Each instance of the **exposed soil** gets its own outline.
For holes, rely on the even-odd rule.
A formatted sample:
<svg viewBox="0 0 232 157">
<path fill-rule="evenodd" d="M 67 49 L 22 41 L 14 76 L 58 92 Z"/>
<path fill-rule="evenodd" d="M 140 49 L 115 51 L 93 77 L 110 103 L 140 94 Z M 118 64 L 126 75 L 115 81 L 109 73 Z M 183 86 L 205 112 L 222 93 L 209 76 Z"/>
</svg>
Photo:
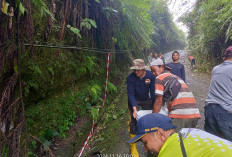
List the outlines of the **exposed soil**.
<svg viewBox="0 0 232 157">
<path fill-rule="evenodd" d="M 82 144 L 84 140 L 83 138 L 87 137 L 87 134 L 80 135 L 80 133 L 87 129 L 88 126 L 88 130 L 90 126 L 88 124 L 89 122 L 88 117 L 78 117 L 75 121 L 74 127 L 73 125 L 69 131 L 68 130 L 67 137 L 64 139 L 60 138 L 56 138 L 51 149 L 53 153 L 56 157 L 71 157 L 75 154 L 77 150 L 76 151 L 77 146 Z"/>
</svg>

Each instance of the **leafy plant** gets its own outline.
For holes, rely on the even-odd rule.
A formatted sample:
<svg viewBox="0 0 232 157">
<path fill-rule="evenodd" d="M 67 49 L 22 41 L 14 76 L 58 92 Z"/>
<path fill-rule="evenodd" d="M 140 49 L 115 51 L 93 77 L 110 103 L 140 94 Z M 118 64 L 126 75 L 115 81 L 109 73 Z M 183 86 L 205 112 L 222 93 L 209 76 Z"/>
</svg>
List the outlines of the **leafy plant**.
<svg viewBox="0 0 232 157">
<path fill-rule="evenodd" d="M 97 109 L 93 107 L 91 107 L 91 114 L 94 120 L 97 120 L 98 116 L 98 109 Z"/>
<path fill-rule="evenodd" d="M 26 9 L 19 0 L 18 0 L 18 4 L 17 5 L 19 9 L 20 13 L 20 15 L 23 15 L 25 13 Z"/>
<path fill-rule="evenodd" d="M 54 16 L 50 11 L 46 5 L 43 1 L 44 0 L 31 0 L 32 3 L 38 8 L 40 12 L 42 17 L 46 15 L 46 14 L 49 15 L 54 19 L 55 19 Z"/>
<path fill-rule="evenodd" d="M 96 83 L 95 85 L 90 88 L 90 97 L 91 95 L 93 99 L 94 99 L 98 98 L 99 94 L 101 91 L 100 85 L 99 87 Z"/>
<path fill-rule="evenodd" d="M 80 25 L 81 29 L 82 27 L 86 27 L 89 31 L 93 25 L 94 28 L 97 28 L 97 25 L 95 21 L 91 19 L 86 18 L 84 19 L 83 19 Z"/>
<path fill-rule="evenodd" d="M 4 14 L 8 15 L 8 11 L 9 3 L 8 3 L 4 0 L 2 2 L 1 10 Z"/>
<path fill-rule="evenodd" d="M 82 38 L 81 33 L 80 35 L 80 30 L 78 28 L 72 27 L 70 26 L 72 25 L 67 25 L 67 29 L 68 28 L 80 38 Z"/>
<path fill-rule="evenodd" d="M 117 92 L 117 87 L 113 84 L 110 82 L 108 82 L 108 91 L 111 92 L 112 91 L 113 92 Z"/>
</svg>

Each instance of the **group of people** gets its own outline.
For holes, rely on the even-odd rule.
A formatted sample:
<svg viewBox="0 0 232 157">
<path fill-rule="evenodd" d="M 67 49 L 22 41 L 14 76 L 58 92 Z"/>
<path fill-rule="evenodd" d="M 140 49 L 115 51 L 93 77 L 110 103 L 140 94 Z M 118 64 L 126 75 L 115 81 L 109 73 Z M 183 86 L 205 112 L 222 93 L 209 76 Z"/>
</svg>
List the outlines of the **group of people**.
<svg viewBox="0 0 232 157">
<path fill-rule="evenodd" d="M 205 115 L 205 131 L 194 129 L 196 126 L 198 121 L 201 117 L 197 103 L 192 93 L 186 84 L 184 65 L 179 62 L 180 54 L 176 50 L 172 54 L 172 58 L 173 62 L 167 64 L 155 53 L 154 58 L 149 60 L 150 66 L 150 70 L 146 70 L 147 67 L 142 59 L 137 59 L 133 61 L 133 65 L 130 69 L 135 70 L 127 77 L 128 105 L 130 112 L 129 130 L 130 134 L 130 146 L 131 154 L 135 157 L 139 156 L 137 149 L 136 142 L 140 140 L 144 143 L 145 149 L 156 154 L 160 157 L 167 156 L 231 156 L 232 152 L 232 124 L 232 46 L 225 50 L 224 62 L 213 69 L 209 92 L 206 100 Z M 176 80 L 172 86 L 172 94 L 176 96 L 172 99 L 167 99 L 165 94 L 170 86 L 167 85 Z M 137 120 L 137 114 L 139 110 L 150 110 L 153 112 L 144 116 Z M 160 113 L 162 106 L 167 106 L 168 112 L 168 116 L 161 114 Z"/>
</svg>

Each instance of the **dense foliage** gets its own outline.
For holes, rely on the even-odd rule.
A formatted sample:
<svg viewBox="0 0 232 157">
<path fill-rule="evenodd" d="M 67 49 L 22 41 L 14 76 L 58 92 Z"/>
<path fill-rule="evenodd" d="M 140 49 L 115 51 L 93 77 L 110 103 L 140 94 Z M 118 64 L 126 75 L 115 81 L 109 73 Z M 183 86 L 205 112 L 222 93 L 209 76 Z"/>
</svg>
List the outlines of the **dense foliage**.
<svg viewBox="0 0 232 157">
<path fill-rule="evenodd" d="M 180 49 L 185 47 L 185 36 L 183 31 L 178 28 L 177 27 L 173 21 L 172 17 L 167 7 L 166 1 L 163 1 L 159 0 L 152 3 L 151 12 L 151 17 L 155 27 L 152 35 L 152 39 L 154 43 L 151 48 L 158 52 L 162 52 L 162 53 L 166 52 L 170 50 Z"/>
<path fill-rule="evenodd" d="M 174 24 L 166 5 L 166 1 L 162 0 L 91 0 L 44 0 L 20 1 L 0 0 L 0 6 L 2 6 L 0 13 L 0 45 L 7 43 L 4 47 L 1 47 L 0 52 L 4 52 L 4 58 L 1 53 L 1 72 L 1 94 L 7 90 L 7 86 L 11 83 L 8 76 L 10 74 L 19 74 L 15 47 L 19 46 L 20 75 L 22 79 L 22 95 L 24 99 L 26 110 L 26 116 L 28 124 L 29 135 L 38 137 L 40 141 L 49 146 L 55 136 L 66 137 L 65 132 L 73 125 L 76 118 L 82 116 L 88 116 L 97 120 L 97 110 L 91 106 L 101 105 L 105 78 L 107 52 L 113 52 L 111 57 L 110 76 L 108 99 L 112 100 L 117 91 L 117 87 L 127 74 L 127 70 L 133 58 L 144 58 L 148 49 L 152 51 L 160 51 L 164 52 L 170 49 L 184 48 L 184 34 Z M 14 94 L 11 95 L 10 101 L 5 104 L 7 110 L 19 95 L 17 82 L 14 85 Z M 20 15 L 19 33 L 20 37 L 19 45 L 18 46 L 15 37 L 17 25 L 17 15 Z M 30 141 L 29 150 L 37 150 L 38 147 L 36 138 Z M 14 15 L 9 15 L 10 7 L 14 8 Z M 6 145 L 3 151 L 6 155 L 9 151 Z M 12 21 L 15 32 L 10 27 L 9 21 Z M 10 120 L 15 121 L 16 110 Z M 62 48 L 50 48 L 53 46 Z M 28 152 L 33 155 L 31 151 Z"/>
<path fill-rule="evenodd" d="M 182 19 L 190 29 L 188 39 L 188 43 L 189 47 L 196 56 L 198 56 L 199 63 L 206 64 L 208 66 L 216 63 L 211 60 L 218 62 L 222 60 L 222 54 L 228 46 L 232 44 L 232 37 L 231 39 L 232 31 L 232 21 L 231 23 L 232 15 L 231 17 L 232 9 L 231 11 L 232 4 L 232 0 L 198 0 L 195 6 L 193 11 L 184 17 Z"/>
</svg>

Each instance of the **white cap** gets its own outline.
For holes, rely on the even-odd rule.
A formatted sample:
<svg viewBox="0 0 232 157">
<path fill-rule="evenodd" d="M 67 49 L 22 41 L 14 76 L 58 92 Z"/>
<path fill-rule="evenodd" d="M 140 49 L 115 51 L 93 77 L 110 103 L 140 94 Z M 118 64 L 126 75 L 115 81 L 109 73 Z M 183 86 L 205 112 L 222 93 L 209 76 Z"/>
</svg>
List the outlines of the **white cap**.
<svg viewBox="0 0 232 157">
<path fill-rule="evenodd" d="M 155 59 L 153 59 L 153 60 L 150 64 L 150 68 L 151 66 L 160 65 L 164 65 L 163 61 L 159 58 Z"/>
</svg>

